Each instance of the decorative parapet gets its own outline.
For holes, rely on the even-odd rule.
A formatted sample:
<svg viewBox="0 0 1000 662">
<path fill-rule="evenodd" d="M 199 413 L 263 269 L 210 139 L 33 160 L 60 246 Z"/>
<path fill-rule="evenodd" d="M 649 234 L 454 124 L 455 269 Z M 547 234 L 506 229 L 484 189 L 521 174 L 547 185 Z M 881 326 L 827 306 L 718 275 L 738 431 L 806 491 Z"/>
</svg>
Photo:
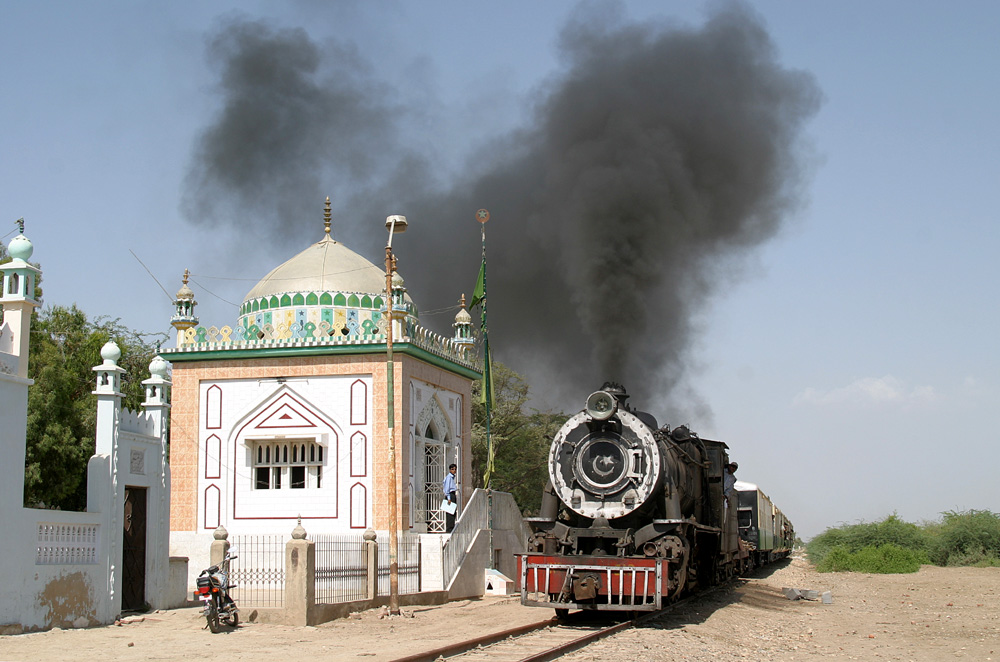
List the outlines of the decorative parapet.
<svg viewBox="0 0 1000 662">
<path fill-rule="evenodd" d="M 37 530 L 36 565 L 93 565 L 98 563 L 99 524 L 74 524 L 39 522 Z"/>
<path fill-rule="evenodd" d="M 287 348 L 346 347 L 361 347 L 384 344 L 386 340 L 385 329 L 387 318 L 383 317 L 376 323 L 369 324 L 366 319 L 364 326 L 353 324 L 339 330 L 325 320 L 317 324 L 313 322 L 242 327 L 217 326 L 188 328 L 184 331 L 180 345 L 174 349 L 164 349 L 161 353 L 167 356 L 197 352 L 228 350 L 249 350 Z M 476 370 L 472 348 L 421 326 L 411 316 L 405 320 L 405 331 L 402 338 L 394 337 L 394 343 L 408 343 L 421 349 L 469 368 Z"/>
<path fill-rule="evenodd" d="M 125 408 L 121 409 L 120 430 L 123 433 L 130 433 L 152 438 L 156 438 L 157 432 L 154 421 L 150 415 L 145 411 L 134 412 Z"/>
</svg>

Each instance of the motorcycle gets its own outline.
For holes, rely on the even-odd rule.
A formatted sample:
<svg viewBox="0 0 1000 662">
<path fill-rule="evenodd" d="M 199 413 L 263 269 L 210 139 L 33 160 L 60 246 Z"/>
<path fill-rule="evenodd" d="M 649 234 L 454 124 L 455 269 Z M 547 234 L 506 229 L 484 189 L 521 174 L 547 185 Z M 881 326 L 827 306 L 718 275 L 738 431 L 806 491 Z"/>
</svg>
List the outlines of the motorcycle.
<svg viewBox="0 0 1000 662">
<path fill-rule="evenodd" d="M 237 606 L 229 593 L 229 589 L 233 588 L 237 585 L 229 583 L 230 565 L 231 560 L 239 557 L 227 553 L 221 564 L 212 566 L 202 572 L 197 579 L 198 599 L 205 603 L 204 612 L 207 622 L 207 626 L 212 633 L 218 633 L 221 624 L 237 627 L 239 622 L 239 614 Z"/>
</svg>

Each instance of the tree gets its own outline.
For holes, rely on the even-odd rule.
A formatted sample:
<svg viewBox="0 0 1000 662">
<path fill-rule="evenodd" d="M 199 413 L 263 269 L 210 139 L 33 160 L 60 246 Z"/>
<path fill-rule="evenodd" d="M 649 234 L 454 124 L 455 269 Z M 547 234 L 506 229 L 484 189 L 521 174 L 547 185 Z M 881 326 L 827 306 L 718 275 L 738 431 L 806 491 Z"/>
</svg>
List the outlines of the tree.
<svg viewBox="0 0 1000 662">
<path fill-rule="evenodd" d="M 490 486 L 496 490 L 511 493 L 524 513 L 537 513 L 540 507 L 542 491 L 548 479 L 548 455 L 552 438 L 568 417 L 564 414 L 534 411 L 526 415 L 525 410 L 529 396 L 529 387 L 523 377 L 499 362 L 492 362 L 494 401 L 490 430 L 494 453 L 494 471 Z M 480 381 L 473 385 L 473 418 L 472 441 L 473 486 L 482 487 L 488 458 L 488 452 L 485 431 L 485 406 L 479 402 Z"/>
<path fill-rule="evenodd" d="M 123 352 L 119 365 L 127 371 L 122 380 L 123 407 L 137 410 L 144 398 L 144 389 L 141 383 L 158 348 L 156 341 L 165 340 L 166 334 L 143 334 L 130 330 L 118 321 L 102 317 L 92 321 L 74 305 L 68 308 L 59 306 L 43 310 L 32 324 L 28 376 L 36 382 L 29 390 L 25 468 L 25 504 L 31 506 L 43 505 L 64 509 L 80 510 L 86 506 L 86 466 L 95 449 L 96 397 L 92 393 L 95 387 L 93 367 L 101 362 L 100 350 L 109 339 L 115 341 Z"/>
</svg>

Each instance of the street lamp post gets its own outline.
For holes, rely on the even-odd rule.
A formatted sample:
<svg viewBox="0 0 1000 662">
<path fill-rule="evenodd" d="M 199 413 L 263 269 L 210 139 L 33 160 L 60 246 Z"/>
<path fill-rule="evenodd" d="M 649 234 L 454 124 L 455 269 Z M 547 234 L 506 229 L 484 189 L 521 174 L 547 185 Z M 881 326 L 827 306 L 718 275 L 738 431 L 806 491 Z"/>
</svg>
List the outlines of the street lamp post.
<svg viewBox="0 0 1000 662">
<path fill-rule="evenodd" d="M 396 615 L 400 614 L 399 601 L 398 572 L 398 531 L 397 479 L 395 451 L 394 408 L 393 313 L 393 299 L 392 278 L 393 270 L 392 237 L 395 232 L 401 233 L 406 230 L 408 224 L 404 215 L 391 215 L 386 218 L 386 227 L 388 231 L 388 239 L 385 258 L 386 276 L 386 302 L 388 318 L 386 333 L 387 361 L 386 369 L 387 377 L 387 418 L 389 474 L 390 479 L 389 496 L 390 598 L 389 609 L 391 614 Z"/>
</svg>

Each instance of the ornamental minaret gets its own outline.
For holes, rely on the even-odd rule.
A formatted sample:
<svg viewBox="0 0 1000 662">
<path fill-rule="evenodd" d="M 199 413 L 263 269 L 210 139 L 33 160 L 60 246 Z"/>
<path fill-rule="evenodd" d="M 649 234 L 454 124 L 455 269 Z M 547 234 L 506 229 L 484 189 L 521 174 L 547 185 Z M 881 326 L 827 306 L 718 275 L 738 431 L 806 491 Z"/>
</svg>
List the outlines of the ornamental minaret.
<svg viewBox="0 0 1000 662">
<path fill-rule="evenodd" d="M 182 287 L 178 291 L 174 302 L 175 306 L 175 313 L 171 320 L 171 324 L 177 331 L 177 339 L 176 346 L 181 347 L 184 343 L 186 330 L 197 326 L 199 320 L 194 314 L 196 303 L 193 291 L 188 287 L 189 271 L 185 268 Z"/>
<path fill-rule="evenodd" d="M 392 289 L 391 298 L 391 312 L 390 317 L 394 324 L 393 332 L 394 336 L 398 341 L 404 339 L 406 330 L 406 320 L 409 310 L 405 297 L 407 291 L 404 280 L 397 270 L 396 258 L 393 255 L 392 268 L 391 285 Z"/>
<path fill-rule="evenodd" d="M 92 393 L 97 396 L 97 412 L 95 453 L 111 455 L 116 451 L 122 399 L 124 395 L 122 391 L 122 377 L 127 372 L 116 363 L 121 357 L 121 350 L 115 342 L 109 341 L 101 349 L 102 364 L 91 369 L 96 373 L 95 389 Z"/>
<path fill-rule="evenodd" d="M 466 300 L 463 292 L 460 301 L 460 309 L 455 317 L 455 321 L 453 325 L 455 331 L 453 339 L 455 345 L 464 350 L 471 349 L 475 342 L 472 330 L 472 319 L 466 308 Z"/>
<path fill-rule="evenodd" d="M 8 252 L 12 260 L 0 266 L 0 303 L 3 307 L 3 318 L 0 324 L 0 352 L 7 353 L 17 358 L 16 376 L 26 379 L 28 374 L 28 345 L 32 309 L 39 306 L 39 302 L 35 299 L 35 288 L 40 270 L 27 262 L 33 252 L 33 245 L 23 234 L 24 222 L 22 218 L 15 222 L 19 225 L 20 233 L 9 242 Z"/>
</svg>

